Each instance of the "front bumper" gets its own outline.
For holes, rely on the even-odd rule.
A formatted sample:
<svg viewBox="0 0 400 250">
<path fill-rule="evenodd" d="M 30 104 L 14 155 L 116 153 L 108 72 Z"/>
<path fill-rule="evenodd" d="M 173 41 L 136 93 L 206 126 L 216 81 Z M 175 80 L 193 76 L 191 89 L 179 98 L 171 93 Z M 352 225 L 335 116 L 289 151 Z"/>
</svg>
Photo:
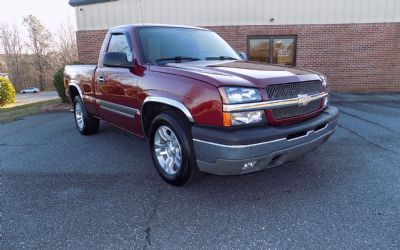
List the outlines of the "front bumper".
<svg viewBox="0 0 400 250">
<path fill-rule="evenodd" d="M 198 166 L 201 171 L 219 175 L 238 175 L 258 171 L 277 166 L 286 162 L 291 161 L 311 151 L 328 140 L 330 136 L 334 133 L 339 113 L 337 108 L 331 106 L 327 108 L 318 116 L 296 124 L 274 127 L 270 126 L 236 129 L 220 129 L 195 126 L 192 129 L 194 147 Z"/>
</svg>

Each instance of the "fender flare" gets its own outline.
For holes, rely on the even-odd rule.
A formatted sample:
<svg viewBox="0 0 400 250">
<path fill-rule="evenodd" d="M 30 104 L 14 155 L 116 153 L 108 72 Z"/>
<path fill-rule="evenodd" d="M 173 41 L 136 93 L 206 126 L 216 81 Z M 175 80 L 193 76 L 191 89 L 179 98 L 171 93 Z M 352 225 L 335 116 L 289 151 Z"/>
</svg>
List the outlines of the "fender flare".
<svg viewBox="0 0 400 250">
<path fill-rule="evenodd" d="M 168 106 L 172 106 L 178 109 L 183 112 L 190 122 L 194 122 L 194 120 L 189 110 L 186 106 L 179 102 L 170 98 L 165 97 L 149 96 L 144 99 L 142 106 L 141 114 L 143 114 L 143 108 L 144 108 L 146 103 L 151 102 L 155 102 L 170 105 Z"/>
<path fill-rule="evenodd" d="M 72 87 L 71 86 L 76 88 L 82 100 L 83 100 L 83 95 L 81 91 L 79 84 L 78 86 L 78 81 L 74 80 L 72 80 L 68 83 L 68 87 Z M 70 96 L 70 93 L 69 94 Z"/>
</svg>

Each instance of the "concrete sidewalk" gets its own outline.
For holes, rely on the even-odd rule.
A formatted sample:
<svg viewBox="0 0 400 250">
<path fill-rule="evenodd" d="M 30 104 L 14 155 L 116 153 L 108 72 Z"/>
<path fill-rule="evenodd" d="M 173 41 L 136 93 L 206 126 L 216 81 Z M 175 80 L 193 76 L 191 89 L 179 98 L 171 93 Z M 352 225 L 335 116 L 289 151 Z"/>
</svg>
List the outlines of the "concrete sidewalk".
<svg viewBox="0 0 400 250">
<path fill-rule="evenodd" d="M 332 93 L 330 99 L 331 102 L 367 102 L 394 101 L 400 101 L 400 92 L 398 93 Z"/>
</svg>

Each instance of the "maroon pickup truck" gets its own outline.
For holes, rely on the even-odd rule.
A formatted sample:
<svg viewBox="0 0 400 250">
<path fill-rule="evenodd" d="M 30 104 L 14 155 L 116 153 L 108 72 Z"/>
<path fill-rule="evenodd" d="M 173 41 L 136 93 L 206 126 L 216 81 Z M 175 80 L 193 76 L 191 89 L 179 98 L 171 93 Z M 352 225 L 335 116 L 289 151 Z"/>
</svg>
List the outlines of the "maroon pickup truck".
<svg viewBox="0 0 400 250">
<path fill-rule="evenodd" d="M 247 61 L 245 53 L 237 53 L 217 34 L 207 29 L 182 26 L 144 25 L 127 25 L 111 28 L 104 39 L 97 65 L 70 65 L 65 67 L 65 82 L 66 92 L 73 106 L 76 125 L 80 133 L 87 135 L 98 132 L 100 119 L 138 136 L 148 140 L 152 157 L 158 173 L 170 184 L 183 185 L 200 171 L 220 175 L 238 175 L 270 168 L 295 159 L 324 143 L 334 133 L 339 111 L 328 104 L 328 85 L 326 77 L 313 71 Z"/>
</svg>

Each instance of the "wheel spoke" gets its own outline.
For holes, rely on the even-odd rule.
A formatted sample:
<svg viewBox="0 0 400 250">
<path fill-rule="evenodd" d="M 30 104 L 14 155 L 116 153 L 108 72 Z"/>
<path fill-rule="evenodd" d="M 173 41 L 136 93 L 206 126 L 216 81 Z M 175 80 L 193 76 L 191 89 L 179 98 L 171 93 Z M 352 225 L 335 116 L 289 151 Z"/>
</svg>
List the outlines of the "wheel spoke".
<svg viewBox="0 0 400 250">
<path fill-rule="evenodd" d="M 166 173 L 171 175 L 176 174 L 179 170 L 182 164 L 182 156 L 181 147 L 177 138 L 172 129 L 165 125 L 159 127 L 156 131 L 154 138 L 154 152 L 156 156 L 158 162 L 161 167 Z"/>
<path fill-rule="evenodd" d="M 156 143 L 154 144 L 155 150 L 165 149 L 165 146 L 167 145 L 160 143 Z"/>
<path fill-rule="evenodd" d="M 169 157 L 166 159 L 166 169 L 165 169 L 167 173 L 171 174 L 172 172 L 172 165 L 173 161 L 172 157 L 167 156 Z"/>
<path fill-rule="evenodd" d="M 164 136 L 162 136 L 165 141 L 170 141 L 171 137 L 170 136 L 171 131 L 167 128 L 166 127 L 162 127 L 161 132 L 162 130 L 162 135 Z"/>
<path fill-rule="evenodd" d="M 175 160 L 175 164 L 178 166 L 180 166 L 182 162 L 182 158 L 181 158 L 180 154 L 176 154 Z"/>
</svg>

